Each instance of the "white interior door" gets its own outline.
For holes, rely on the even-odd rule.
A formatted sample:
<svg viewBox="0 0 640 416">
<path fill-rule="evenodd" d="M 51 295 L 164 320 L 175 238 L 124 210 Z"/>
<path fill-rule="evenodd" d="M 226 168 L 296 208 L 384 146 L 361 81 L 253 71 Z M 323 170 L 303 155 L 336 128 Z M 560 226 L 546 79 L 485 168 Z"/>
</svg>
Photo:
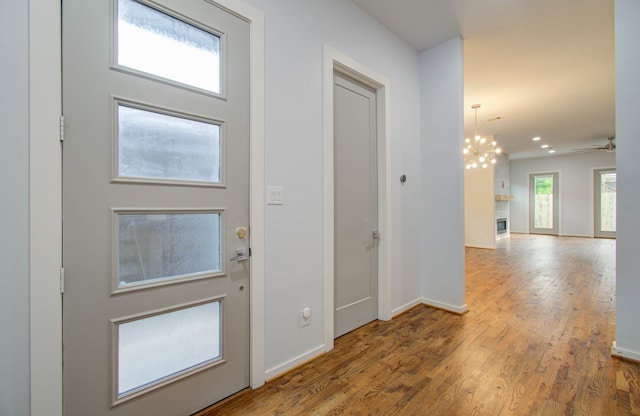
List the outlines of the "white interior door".
<svg viewBox="0 0 640 416">
<path fill-rule="evenodd" d="M 337 337 L 376 319 L 378 299 L 378 251 L 377 140 L 376 95 L 375 91 L 336 72 L 334 78 L 334 127 L 335 233 L 334 336 Z"/>
<path fill-rule="evenodd" d="M 529 218 L 530 224 L 529 233 L 559 235 L 559 195 L 558 172 L 550 173 L 530 174 L 530 181 L 529 185 L 530 197 L 529 201 L 530 207 Z"/>
<path fill-rule="evenodd" d="M 113 0 L 107 1 L 63 0 L 63 102 L 65 129 L 63 173 L 64 355 L 64 412 L 67 416 L 108 415 L 188 415 L 249 385 L 249 235 L 249 36 L 248 23 L 209 2 L 198 0 Z"/>
<path fill-rule="evenodd" d="M 596 169 L 594 172 L 594 211 L 595 215 L 594 222 L 594 236 L 602 238 L 616 238 L 616 199 L 617 179 L 615 169 Z"/>
</svg>

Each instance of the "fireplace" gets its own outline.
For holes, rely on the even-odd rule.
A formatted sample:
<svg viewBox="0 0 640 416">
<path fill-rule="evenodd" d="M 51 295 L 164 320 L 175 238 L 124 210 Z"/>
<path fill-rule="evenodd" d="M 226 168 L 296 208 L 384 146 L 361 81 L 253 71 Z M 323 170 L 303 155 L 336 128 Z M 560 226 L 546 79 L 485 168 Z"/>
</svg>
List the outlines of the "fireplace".
<svg viewBox="0 0 640 416">
<path fill-rule="evenodd" d="M 507 234 L 507 218 L 500 218 L 496 220 L 496 225 L 497 235 Z"/>
</svg>

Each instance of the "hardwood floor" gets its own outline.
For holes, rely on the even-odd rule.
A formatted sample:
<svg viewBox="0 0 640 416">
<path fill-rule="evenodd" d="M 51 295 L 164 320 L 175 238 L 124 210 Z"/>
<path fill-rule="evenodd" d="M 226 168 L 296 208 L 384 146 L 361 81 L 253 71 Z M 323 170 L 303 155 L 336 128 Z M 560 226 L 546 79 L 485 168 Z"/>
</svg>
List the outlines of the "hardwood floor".
<svg viewBox="0 0 640 416">
<path fill-rule="evenodd" d="M 640 365 L 610 357 L 610 348 L 615 336 L 615 240 L 513 235 L 498 241 L 497 250 L 466 249 L 467 301 L 470 311 L 462 317 L 425 306 L 418 306 L 388 322 L 376 321 L 337 339 L 334 350 L 268 383 L 255 391 L 247 390 L 202 412 L 198 416 L 225 415 L 583 415 L 640 415 Z"/>
</svg>

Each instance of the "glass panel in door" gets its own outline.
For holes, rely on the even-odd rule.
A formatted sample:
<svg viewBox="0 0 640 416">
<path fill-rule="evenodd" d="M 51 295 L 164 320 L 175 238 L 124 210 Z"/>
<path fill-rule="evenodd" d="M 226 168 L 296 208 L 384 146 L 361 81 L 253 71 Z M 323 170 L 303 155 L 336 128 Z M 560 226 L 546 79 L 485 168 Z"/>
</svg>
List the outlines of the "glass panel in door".
<svg viewBox="0 0 640 416">
<path fill-rule="evenodd" d="M 616 234 L 616 174 L 615 170 L 599 169 L 595 170 L 594 183 L 595 187 L 594 191 L 595 199 L 594 209 L 595 215 L 595 228 L 594 237 L 615 238 Z"/>
<path fill-rule="evenodd" d="M 126 397 L 142 393 L 146 390 L 162 385 L 163 381 L 169 381 L 220 362 L 222 351 L 221 299 L 215 299 L 205 303 L 135 318 L 114 323 L 115 338 L 117 338 L 115 376 L 117 386 L 115 403 Z"/>
<path fill-rule="evenodd" d="M 530 174 L 530 233 L 536 233 L 558 235 L 558 173 L 549 173 L 547 174 Z"/>
<path fill-rule="evenodd" d="M 118 269 L 117 288 L 123 288 L 169 282 L 177 279 L 210 277 L 222 271 L 220 235 L 221 214 L 216 212 L 159 212 L 153 213 L 119 212 L 116 216 L 118 233 L 117 244 Z"/>
<path fill-rule="evenodd" d="M 118 12 L 117 25 L 117 52 L 116 61 L 118 66 L 215 93 L 221 93 L 221 61 L 220 57 L 221 37 L 216 34 L 157 9 L 135 0 L 118 0 L 117 5 Z"/>
<path fill-rule="evenodd" d="M 203 185 L 214 186 L 221 183 L 221 173 L 223 169 L 221 165 L 221 124 L 212 121 L 196 120 L 173 114 L 168 114 L 146 108 L 137 108 L 129 104 L 117 102 L 117 171 L 115 176 L 118 181 L 199 183 Z"/>
<path fill-rule="evenodd" d="M 553 189 L 554 185 L 552 176 L 547 177 L 534 177 L 534 228 L 541 229 L 553 229 L 554 225 L 553 218 Z"/>
</svg>

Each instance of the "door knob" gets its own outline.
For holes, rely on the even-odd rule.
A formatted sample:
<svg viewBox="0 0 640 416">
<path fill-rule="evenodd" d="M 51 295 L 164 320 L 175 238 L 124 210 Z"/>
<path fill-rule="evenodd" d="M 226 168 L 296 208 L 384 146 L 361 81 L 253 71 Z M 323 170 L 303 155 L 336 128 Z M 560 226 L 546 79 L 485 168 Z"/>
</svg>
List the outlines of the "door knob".
<svg viewBox="0 0 640 416">
<path fill-rule="evenodd" d="M 247 228 L 245 227 L 237 227 L 236 230 L 236 236 L 238 239 L 242 239 L 246 237 L 247 233 Z"/>
</svg>

